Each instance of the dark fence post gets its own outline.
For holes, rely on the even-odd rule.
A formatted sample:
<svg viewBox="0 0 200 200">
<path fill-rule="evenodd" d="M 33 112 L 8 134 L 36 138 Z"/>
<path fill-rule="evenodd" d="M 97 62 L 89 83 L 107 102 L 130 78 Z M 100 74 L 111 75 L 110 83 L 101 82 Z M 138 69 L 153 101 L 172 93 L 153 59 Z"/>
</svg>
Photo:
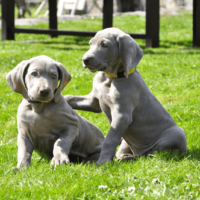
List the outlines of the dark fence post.
<svg viewBox="0 0 200 200">
<path fill-rule="evenodd" d="M 104 0 L 103 5 L 103 29 L 107 28 L 112 27 L 113 13 L 113 0 Z"/>
<path fill-rule="evenodd" d="M 1 1 L 2 11 L 2 40 L 13 40 L 15 39 L 14 34 L 14 0 L 3 0 Z"/>
<path fill-rule="evenodd" d="M 147 0 L 146 3 L 146 33 L 147 37 L 146 42 L 146 47 L 159 47 L 159 13 L 159 0 Z"/>
<path fill-rule="evenodd" d="M 50 0 L 48 1 L 49 5 L 49 29 L 57 29 L 57 0 Z M 57 37 L 57 34 L 52 34 L 49 36 L 53 37 Z"/>
<path fill-rule="evenodd" d="M 200 1 L 198 0 L 193 0 L 193 46 L 196 47 L 200 47 Z"/>
</svg>

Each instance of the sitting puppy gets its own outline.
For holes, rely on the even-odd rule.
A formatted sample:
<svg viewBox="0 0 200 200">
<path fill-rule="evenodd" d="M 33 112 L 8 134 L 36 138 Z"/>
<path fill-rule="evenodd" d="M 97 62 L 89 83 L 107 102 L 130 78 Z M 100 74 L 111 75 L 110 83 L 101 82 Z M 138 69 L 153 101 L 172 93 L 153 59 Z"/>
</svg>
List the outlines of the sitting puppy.
<svg viewBox="0 0 200 200">
<path fill-rule="evenodd" d="M 31 163 L 31 156 L 34 149 L 44 157 L 44 156 L 53 158 L 51 164 L 55 167 L 61 164 L 68 164 L 70 161 L 68 156 L 72 156 L 78 157 L 84 161 L 97 161 L 99 157 L 104 137 L 102 133 L 98 128 L 82 117 L 77 114 L 68 104 L 61 93 L 61 92 L 71 79 L 71 76 L 63 66 L 59 63 L 46 56 L 38 56 L 20 63 L 10 72 L 6 76 L 7 81 L 12 90 L 23 95 L 24 98 L 19 107 L 17 116 L 18 126 L 18 162 L 17 166 L 18 170 L 22 166 L 29 166 Z M 60 81 L 59 86 L 57 87 L 59 79 Z"/>
<path fill-rule="evenodd" d="M 85 96 L 74 96 L 68 95 L 64 97 L 74 109 L 96 112 L 104 112 L 111 126 L 103 144 L 99 160 L 97 161 L 97 165 L 101 163 L 108 162 L 112 160 L 115 154 L 116 148 L 122 136 L 123 140 L 116 157 L 120 158 L 129 153 L 133 155 L 138 156 L 150 153 L 156 150 L 176 149 L 182 152 L 186 152 L 187 149 L 185 132 L 179 127 L 178 127 L 170 115 L 158 101 L 150 91 L 136 68 L 143 55 L 142 51 L 136 42 L 127 34 L 116 28 L 109 28 L 98 32 L 90 41 L 90 48 L 83 57 L 83 67 L 88 69 L 92 72 L 100 71 L 95 76 L 93 82 L 93 89 L 91 93 Z"/>
</svg>

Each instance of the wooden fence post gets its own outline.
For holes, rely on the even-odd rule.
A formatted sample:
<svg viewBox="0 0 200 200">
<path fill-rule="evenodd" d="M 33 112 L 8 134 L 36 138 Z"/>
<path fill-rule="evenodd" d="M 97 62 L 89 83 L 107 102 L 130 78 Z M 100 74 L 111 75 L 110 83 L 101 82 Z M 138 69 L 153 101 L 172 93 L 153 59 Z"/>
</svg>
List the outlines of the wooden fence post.
<svg viewBox="0 0 200 200">
<path fill-rule="evenodd" d="M 49 29 L 56 29 L 57 31 L 57 0 L 50 0 L 48 1 L 49 5 Z M 49 36 L 53 37 L 57 37 L 57 34 L 52 34 Z"/>
<path fill-rule="evenodd" d="M 113 0 L 104 0 L 103 5 L 103 29 L 107 28 L 112 27 L 113 17 Z"/>
<path fill-rule="evenodd" d="M 200 47 L 200 0 L 193 0 L 193 46 L 196 47 Z"/>
<path fill-rule="evenodd" d="M 146 47 L 159 47 L 159 16 L 160 18 L 159 11 L 159 0 L 147 0 L 146 3 L 146 33 L 147 37 L 146 42 Z"/>
<path fill-rule="evenodd" d="M 14 0 L 3 0 L 1 1 L 2 11 L 2 40 L 13 40 L 15 39 L 14 32 Z"/>
</svg>

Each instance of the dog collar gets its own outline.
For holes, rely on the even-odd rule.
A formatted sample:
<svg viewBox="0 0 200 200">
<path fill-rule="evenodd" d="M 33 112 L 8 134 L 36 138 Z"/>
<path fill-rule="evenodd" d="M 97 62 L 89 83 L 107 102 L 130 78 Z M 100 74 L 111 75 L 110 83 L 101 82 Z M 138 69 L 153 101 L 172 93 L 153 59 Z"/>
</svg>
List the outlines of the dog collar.
<svg viewBox="0 0 200 200">
<path fill-rule="evenodd" d="M 48 103 L 49 101 L 36 100 L 32 100 L 28 99 L 26 100 L 30 103 Z"/>
<path fill-rule="evenodd" d="M 126 77 L 126 73 L 124 72 L 118 72 L 118 73 L 114 75 L 112 74 L 106 73 L 107 76 L 113 78 L 121 78 Z M 128 75 L 132 74 L 136 69 L 136 67 L 134 68 L 130 70 L 129 69 Z"/>
<path fill-rule="evenodd" d="M 32 103 L 36 104 L 41 103 L 40 101 L 36 101 L 28 99 L 26 100 L 30 103 Z"/>
</svg>

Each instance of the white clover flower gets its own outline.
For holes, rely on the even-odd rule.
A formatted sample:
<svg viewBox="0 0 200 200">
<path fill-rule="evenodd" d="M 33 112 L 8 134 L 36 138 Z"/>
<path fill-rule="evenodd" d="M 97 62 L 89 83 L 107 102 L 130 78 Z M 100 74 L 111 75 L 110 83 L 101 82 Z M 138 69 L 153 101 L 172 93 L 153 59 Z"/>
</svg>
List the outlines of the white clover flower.
<svg viewBox="0 0 200 200">
<path fill-rule="evenodd" d="M 101 185 L 97 188 L 99 188 L 103 189 L 107 188 L 107 186 Z"/>
<path fill-rule="evenodd" d="M 128 190 L 129 191 L 134 191 L 136 189 L 133 185 L 133 187 L 129 187 Z"/>
</svg>

